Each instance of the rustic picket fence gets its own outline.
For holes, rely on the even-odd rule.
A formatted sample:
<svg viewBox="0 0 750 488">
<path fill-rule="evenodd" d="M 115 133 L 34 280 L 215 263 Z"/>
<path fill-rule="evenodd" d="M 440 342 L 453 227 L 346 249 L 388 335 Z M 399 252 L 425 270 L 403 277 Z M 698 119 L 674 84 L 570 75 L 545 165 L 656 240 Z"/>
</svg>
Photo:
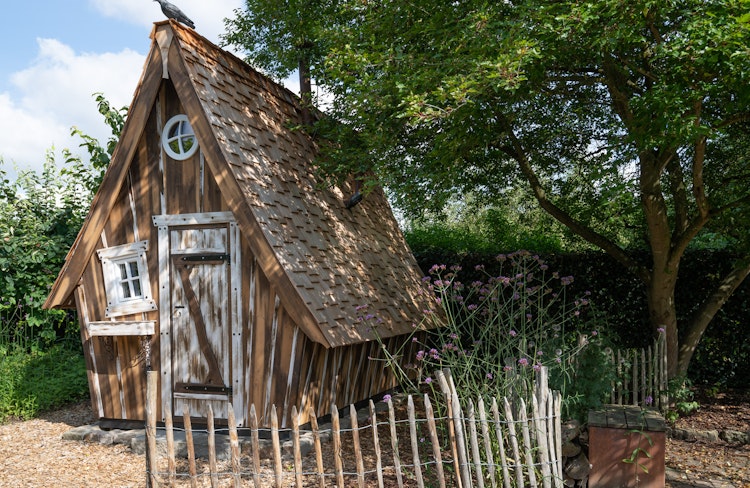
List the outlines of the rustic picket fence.
<svg viewBox="0 0 750 488">
<path fill-rule="evenodd" d="M 664 334 L 659 334 L 652 346 L 645 348 L 610 351 L 610 361 L 616 364 L 618 380 L 612 382 L 610 403 L 621 405 L 630 405 L 656 408 L 663 411 L 668 407 L 669 401 L 667 393 L 668 387 L 666 343 Z"/>
<path fill-rule="evenodd" d="M 315 487 L 374 486 L 422 487 L 429 486 L 468 488 L 526 487 L 563 488 L 561 444 L 561 400 L 559 392 L 549 391 L 545 369 L 537 375 L 530 406 L 521 398 L 491 399 L 488 406 L 482 398 L 464 400 L 456 390 L 449 372 L 435 374 L 443 397 L 433 405 L 429 395 L 422 397 L 409 396 L 399 404 L 390 399 L 377 405 L 370 401 L 366 419 L 360 424 L 355 407 L 351 404 L 348 417 L 341 418 L 336 407 L 331 408 L 331 428 L 321 428 L 315 419 L 304 429 L 297 424 L 297 409 L 292 409 L 292 428 L 279 430 L 275 407 L 271 414 L 270 449 L 262 447 L 254 406 L 249 417 L 250 440 L 241 444 L 231 405 L 228 409 L 228 428 L 216 430 L 211 408 L 207 419 L 208 461 L 196 459 L 193 437 L 197 431 L 192 429 L 188 413 L 184 411 L 184 430 L 187 447 L 187 460 L 177 460 L 175 452 L 174 432 L 170 412 L 166 412 L 164 428 L 156 428 L 156 373 L 149 373 L 147 390 L 147 486 L 233 486 Z M 223 433 L 228 433 L 231 459 L 222 463 L 216 459 L 216 437 Z M 313 447 L 303 458 L 301 438 L 312 437 Z M 160 431 L 166 439 L 166 448 L 157 449 L 157 437 Z M 291 439 L 291 450 L 287 439 L 286 448 L 281 445 L 283 438 Z"/>
</svg>

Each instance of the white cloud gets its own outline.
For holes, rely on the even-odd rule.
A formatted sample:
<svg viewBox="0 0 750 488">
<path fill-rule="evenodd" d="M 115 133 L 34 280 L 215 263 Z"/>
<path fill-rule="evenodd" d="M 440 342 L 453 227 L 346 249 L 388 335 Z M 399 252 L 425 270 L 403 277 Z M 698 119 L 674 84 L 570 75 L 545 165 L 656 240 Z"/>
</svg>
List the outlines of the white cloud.
<svg viewBox="0 0 750 488">
<path fill-rule="evenodd" d="M 196 25 L 196 31 L 214 43 L 219 43 L 219 35 L 224 33 L 224 19 L 228 17 L 234 17 L 234 10 L 243 7 L 244 2 L 240 0 L 173 0 L 172 3 L 182 10 Z M 157 2 L 152 0 L 88 0 L 101 13 L 106 16 L 124 19 L 137 25 L 149 26 L 156 22 L 165 19 Z"/>
<path fill-rule="evenodd" d="M 23 169 L 40 169 L 44 160 L 45 151 L 53 145 L 59 150 L 65 146 L 78 152 L 79 140 L 71 138 L 69 134 L 72 126 L 77 126 L 85 133 L 104 141 L 111 133 L 98 112 L 93 94 L 101 91 L 114 107 L 122 107 L 130 104 L 142 70 L 144 59 L 142 55 L 132 50 L 124 50 L 118 53 L 77 53 L 67 45 L 52 39 L 38 39 L 39 53 L 29 67 L 11 76 L 12 93 L 0 93 L 0 154 L 5 162 L 3 169 L 8 170 L 14 161 Z"/>
</svg>

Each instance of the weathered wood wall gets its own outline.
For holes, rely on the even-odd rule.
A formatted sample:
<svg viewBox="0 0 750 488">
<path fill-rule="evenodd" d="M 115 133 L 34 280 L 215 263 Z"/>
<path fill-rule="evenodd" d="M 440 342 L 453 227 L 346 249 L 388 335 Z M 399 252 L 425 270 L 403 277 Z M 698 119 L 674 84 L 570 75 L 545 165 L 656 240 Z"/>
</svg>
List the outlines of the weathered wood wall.
<svg viewBox="0 0 750 488">
<path fill-rule="evenodd" d="M 245 419 L 249 418 L 249 405 L 255 404 L 262 424 L 268 421 L 272 404 L 281 407 L 282 424 L 287 426 L 292 404 L 305 413 L 312 407 L 319 412 L 327 412 L 332 404 L 344 405 L 358 401 L 395 386 L 391 373 L 379 362 L 369 361 L 369 357 L 378 355 L 379 345 L 373 342 L 329 349 L 310 340 L 295 323 L 256 261 L 247 239 L 241 238 L 242 351 L 230 351 L 241 356 L 243 375 L 233 401 L 242 405 Z M 156 302 L 160 303 L 157 231 L 151 220 L 154 215 L 214 212 L 228 211 L 218 183 L 206 163 L 206 158 L 222 156 L 199 151 L 187 161 L 175 161 L 162 154 L 160 138 L 161 128 L 170 117 L 184 111 L 172 83 L 165 79 L 153 109 L 149 112 L 124 184 L 111 210 L 96 249 L 149 240 L 147 255 L 151 289 Z M 89 337 L 86 325 L 93 321 L 105 321 L 106 300 L 101 263 L 94 252 L 83 274 L 76 296 L 76 304 L 82 326 L 81 333 L 86 357 L 93 410 L 102 418 L 129 420 L 145 419 L 145 362 L 140 337 Z M 159 310 L 118 317 L 114 320 L 157 320 L 155 333 L 151 340 L 151 363 L 154 370 L 171 367 L 170 358 L 160 358 Z M 390 339 L 392 347 L 401 339 Z M 216 413 L 223 418 L 227 413 Z"/>
</svg>

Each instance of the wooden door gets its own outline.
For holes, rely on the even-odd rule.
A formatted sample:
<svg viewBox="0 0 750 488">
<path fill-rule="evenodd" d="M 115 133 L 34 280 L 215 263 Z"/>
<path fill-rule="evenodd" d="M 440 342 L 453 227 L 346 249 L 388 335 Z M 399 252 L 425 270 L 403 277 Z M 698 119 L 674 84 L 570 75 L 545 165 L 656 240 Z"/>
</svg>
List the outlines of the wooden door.
<svg viewBox="0 0 750 488">
<path fill-rule="evenodd" d="M 213 409 L 215 418 L 227 418 L 227 406 L 232 397 L 232 333 L 230 296 L 231 278 L 230 266 L 232 250 L 230 244 L 229 226 L 175 227 L 169 230 L 170 250 L 171 316 L 171 356 L 173 412 L 180 417 L 186 405 L 192 417 L 207 418 L 209 404 Z"/>
<path fill-rule="evenodd" d="M 242 352 L 241 255 L 240 236 L 232 212 L 211 212 L 194 214 L 166 214 L 153 216 L 153 223 L 158 229 L 159 283 L 159 326 L 161 413 L 163 421 L 168 410 L 176 418 L 181 418 L 186 405 L 192 417 L 206 418 L 209 404 L 213 409 L 215 418 L 227 418 L 227 404 L 231 401 L 238 426 L 244 426 L 245 398 L 242 367 L 244 359 Z"/>
</svg>

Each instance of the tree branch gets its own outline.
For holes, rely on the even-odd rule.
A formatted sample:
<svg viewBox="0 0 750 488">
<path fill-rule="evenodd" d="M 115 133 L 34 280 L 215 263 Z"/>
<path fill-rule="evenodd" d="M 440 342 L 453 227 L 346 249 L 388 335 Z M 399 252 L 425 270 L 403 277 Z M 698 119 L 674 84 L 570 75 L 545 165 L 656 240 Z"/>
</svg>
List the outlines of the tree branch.
<svg viewBox="0 0 750 488">
<path fill-rule="evenodd" d="M 703 302 L 690 321 L 686 331 L 683 336 L 679 350 L 677 372 L 679 376 L 687 373 L 687 368 L 701 338 L 713 317 L 750 273 L 750 257 L 747 256 L 737 262 L 733 268 Z"/>
<path fill-rule="evenodd" d="M 678 157 L 672 157 L 666 168 L 675 209 L 675 225 L 673 231 L 673 240 L 683 233 L 688 226 L 689 218 L 689 208 L 683 170 Z"/>
<path fill-rule="evenodd" d="M 534 170 L 522 145 L 509 125 L 505 120 L 507 138 L 510 138 L 511 146 L 505 148 L 506 152 L 517 161 L 522 172 L 528 181 L 535 196 L 541 207 L 553 217 L 585 240 L 602 249 L 627 269 L 632 272 L 647 285 L 651 282 L 651 276 L 648 269 L 641 265 L 614 242 L 574 219 L 566 212 L 555 204 L 547 197 L 546 192 Z"/>
</svg>

